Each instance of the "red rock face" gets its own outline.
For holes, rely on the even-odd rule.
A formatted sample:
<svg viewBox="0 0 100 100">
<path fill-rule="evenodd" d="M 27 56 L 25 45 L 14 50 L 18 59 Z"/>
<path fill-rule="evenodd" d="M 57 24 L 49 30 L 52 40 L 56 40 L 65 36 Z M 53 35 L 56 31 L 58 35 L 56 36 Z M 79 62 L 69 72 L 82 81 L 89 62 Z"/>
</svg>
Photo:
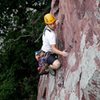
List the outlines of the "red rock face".
<svg viewBox="0 0 100 100">
<path fill-rule="evenodd" d="M 60 61 L 61 61 L 62 65 L 61 69 L 57 70 L 57 73 L 55 77 L 50 75 L 51 74 L 41 76 L 40 79 L 38 87 L 38 93 L 37 100 L 100 100 L 100 0 L 52 0 L 51 9 L 51 11 L 59 21 L 56 31 L 58 35 L 58 45 L 61 50 L 66 49 L 69 53 L 68 57 L 64 58 L 63 57 L 59 57 Z"/>
</svg>

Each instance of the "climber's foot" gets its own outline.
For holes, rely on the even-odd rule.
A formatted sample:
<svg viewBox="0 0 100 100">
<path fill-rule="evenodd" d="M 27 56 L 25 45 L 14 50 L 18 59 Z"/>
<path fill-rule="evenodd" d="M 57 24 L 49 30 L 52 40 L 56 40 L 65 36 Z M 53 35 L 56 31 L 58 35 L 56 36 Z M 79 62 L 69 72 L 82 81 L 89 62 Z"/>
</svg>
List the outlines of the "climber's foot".
<svg viewBox="0 0 100 100">
<path fill-rule="evenodd" d="M 55 70 L 50 67 L 49 68 L 49 73 L 53 76 L 57 75 L 56 74 L 56 70 Z"/>
</svg>

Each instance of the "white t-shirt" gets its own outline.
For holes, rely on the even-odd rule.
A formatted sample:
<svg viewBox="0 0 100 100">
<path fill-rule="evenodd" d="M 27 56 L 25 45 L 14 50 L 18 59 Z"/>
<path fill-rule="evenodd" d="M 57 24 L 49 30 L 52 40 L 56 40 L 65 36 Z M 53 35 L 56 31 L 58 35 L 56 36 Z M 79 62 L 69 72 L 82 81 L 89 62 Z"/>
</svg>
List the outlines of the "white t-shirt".
<svg viewBox="0 0 100 100">
<path fill-rule="evenodd" d="M 42 39 L 43 42 L 41 50 L 45 51 L 46 52 L 51 51 L 52 52 L 51 46 L 49 45 L 56 44 L 56 35 L 54 31 L 50 29 L 48 30 L 47 28 L 43 34 Z M 48 28 L 47 25 L 46 27 Z"/>
</svg>

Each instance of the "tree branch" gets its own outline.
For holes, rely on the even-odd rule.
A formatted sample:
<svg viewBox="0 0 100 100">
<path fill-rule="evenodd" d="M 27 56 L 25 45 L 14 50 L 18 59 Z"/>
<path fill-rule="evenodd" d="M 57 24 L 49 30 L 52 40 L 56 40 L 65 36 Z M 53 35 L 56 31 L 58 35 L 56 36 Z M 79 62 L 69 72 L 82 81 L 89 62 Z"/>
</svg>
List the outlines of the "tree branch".
<svg viewBox="0 0 100 100">
<path fill-rule="evenodd" d="M 50 8 L 50 6 L 48 6 L 45 10 L 41 15 L 42 16 L 40 16 L 34 21 L 33 25 L 37 23 L 43 16 Z"/>
</svg>

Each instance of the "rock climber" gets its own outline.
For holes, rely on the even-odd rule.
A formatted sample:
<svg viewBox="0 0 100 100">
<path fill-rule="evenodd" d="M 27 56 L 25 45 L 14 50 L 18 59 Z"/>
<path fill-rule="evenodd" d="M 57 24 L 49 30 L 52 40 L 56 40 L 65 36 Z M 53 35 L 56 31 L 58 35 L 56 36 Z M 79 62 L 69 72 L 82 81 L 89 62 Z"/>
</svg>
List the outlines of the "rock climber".
<svg viewBox="0 0 100 100">
<path fill-rule="evenodd" d="M 64 57 L 65 57 L 69 54 L 64 50 L 62 51 L 57 48 L 56 42 L 57 36 L 55 32 L 56 26 L 56 19 L 53 14 L 49 13 L 48 13 L 44 15 L 44 21 L 46 26 L 45 26 L 42 37 L 43 44 L 42 42 L 41 52 L 42 50 L 44 54 L 48 54 L 47 58 L 46 59 L 46 63 L 50 66 L 48 67 L 55 71 L 56 70 L 60 68 L 61 64 L 58 58 L 58 55 L 60 55 Z"/>
</svg>

